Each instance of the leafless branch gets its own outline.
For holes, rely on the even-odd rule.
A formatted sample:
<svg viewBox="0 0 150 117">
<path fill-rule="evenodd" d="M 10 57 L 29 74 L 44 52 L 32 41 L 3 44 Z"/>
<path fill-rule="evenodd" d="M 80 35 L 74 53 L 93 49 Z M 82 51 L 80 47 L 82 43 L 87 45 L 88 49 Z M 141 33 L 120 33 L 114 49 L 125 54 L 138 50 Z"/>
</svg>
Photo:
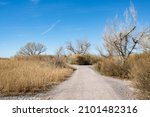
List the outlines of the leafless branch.
<svg viewBox="0 0 150 117">
<path fill-rule="evenodd" d="M 77 44 L 75 48 L 72 44 L 72 42 L 68 42 L 67 45 L 67 50 L 68 50 L 74 54 L 80 54 L 85 55 L 88 51 L 89 47 L 90 49 L 91 44 L 86 40 L 77 40 Z"/>
<path fill-rule="evenodd" d="M 40 55 L 42 53 L 46 51 L 46 47 L 42 44 L 38 43 L 31 42 L 33 43 L 28 43 L 23 47 L 21 48 L 17 54 L 17 55 L 26 56 L 36 55 Z"/>
</svg>

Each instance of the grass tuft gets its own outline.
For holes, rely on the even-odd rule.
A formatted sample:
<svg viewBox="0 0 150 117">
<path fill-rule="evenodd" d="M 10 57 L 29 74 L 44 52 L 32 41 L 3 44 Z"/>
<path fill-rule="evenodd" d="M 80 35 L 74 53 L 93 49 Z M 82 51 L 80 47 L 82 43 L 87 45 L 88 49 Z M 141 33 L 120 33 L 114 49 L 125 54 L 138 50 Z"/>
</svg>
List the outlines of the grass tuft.
<svg viewBox="0 0 150 117">
<path fill-rule="evenodd" d="M 20 60 L 12 59 L 14 60 L 0 60 L 0 90 L 1 94 L 6 95 L 16 95 L 20 93 L 33 92 L 45 89 L 49 86 L 56 83 L 60 82 L 66 79 L 66 77 L 70 75 L 72 71 L 73 70 L 68 67 L 64 68 L 56 67 L 56 66 L 44 61 Z"/>
</svg>

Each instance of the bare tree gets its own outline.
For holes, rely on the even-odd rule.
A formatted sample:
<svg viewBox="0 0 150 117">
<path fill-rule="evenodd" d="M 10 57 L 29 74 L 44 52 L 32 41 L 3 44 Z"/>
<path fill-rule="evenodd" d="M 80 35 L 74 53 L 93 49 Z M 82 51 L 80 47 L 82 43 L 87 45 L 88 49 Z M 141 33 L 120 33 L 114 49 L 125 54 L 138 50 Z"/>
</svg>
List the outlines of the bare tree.
<svg viewBox="0 0 150 117">
<path fill-rule="evenodd" d="M 25 56 L 38 55 L 39 55 L 46 51 L 46 47 L 42 44 L 38 43 L 31 42 L 33 43 L 29 42 L 31 43 L 27 43 L 24 47 L 21 48 L 17 54 L 18 55 Z"/>
<path fill-rule="evenodd" d="M 150 26 L 149 29 L 145 36 L 143 38 L 140 42 L 140 46 L 141 45 L 143 50 L 145 51 L 143 52 L 150 52 Z"/>
<path fill-rule="evenodd" d="M 105 50 L 101 48 L 103 47 L 99 46 L 96 46 L 96 49 L 101 57 L 105 57 L 105 58 L 110 56 L 105 54 L 104 53 L 103 51 Z"/>
<path fill-rule="evenodd" d="M 60 56 L 64 55 L 64 48 L 62 46 L 56 49 L 56 56 L 58 57 L 62 57 Z"/>
<path fill-rule="evenodd" d="M 68 50 L 74 54 L 79 54 L 83 55 L 87 54 L 88 51 L 91 45 L 87 40 L 77 40 L 77 44 L 75 48 L 72 44 L 72 42 L 68 42 L 67 45 L 67 50 Z"/>
<path fill-rule="evenodd" d="M 65 61 L 64 63 L 65 58 L 64 54 L 65 56 L 64 52 L 64 48 L 62 46 L 58 48 L 57 47 L 56 52 L 55 63 L 53 63 L 57 66 L 55 67 L 64 67 L 65 65 Z"/>
<path fill-rule="evenodd" d="M 139 41 L 143 39 L 143 38 L 147 33 L 149 31 L 145 30 L 136 34 L 137 22 L 137 18 L 136 11 L 133 4 L 131 4 L 130 8 L 126 10 L 124 14 L 125 18 L 125 20 L 121 22 L 121 21 L 114 20 L 113 23 L 106 26 L 105 31 L 103 37 L 104 42 L 104 46 L 109 55 L 117 55 L 122 58 L 123 61 L 125 62 L 127 59 L 133 52 L 136 48 L 139 43 Z"/>
</svg>

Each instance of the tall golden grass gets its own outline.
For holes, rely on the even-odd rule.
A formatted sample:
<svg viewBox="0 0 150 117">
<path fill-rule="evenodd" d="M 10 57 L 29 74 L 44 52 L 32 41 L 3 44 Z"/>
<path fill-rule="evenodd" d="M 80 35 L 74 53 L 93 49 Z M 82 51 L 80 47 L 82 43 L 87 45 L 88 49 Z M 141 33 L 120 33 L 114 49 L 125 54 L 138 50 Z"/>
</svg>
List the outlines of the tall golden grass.
<svg viewBox="0 0 150 117">
<path fill-rule="evenodd" d="M 42 89 L 46 89 L 48 85 L 49 86 L 55 83 L 57 83 L 62 81 L 67 78 L 66 77 L 70 75 L 72 71 L 70 68 L 60 68 L 53 65 L 47 62 L 40 61 L 26 60 L 18 60 L 15 59 L 11 60 L 0 60 L 0 93 L 4 95 L 16 95 L 20 93 L 31 92 L 38 91 Z"/>
<path fill-rule="evenodd" d="M 138 89 L 139 93 L 137 93 L 139 99 L 150 99 L 150 53 L 143 53 L 141 54 L 137 54 L 131 55 L 125 64 L 121 64 L 121 60 L 120 62 L 119 59 L 113 57 L 107 58 L 101 58 L 99 62 L 95 65 L 96 69 L 102 73 L 102 74 L 110 76 L 113 76 L 124 79 L 128 79 L 132 80 L 135 85 L 136 88 Z"/>
<path fill-rule="evenodd" d="M 117 58 L 113 57 L 109 57 L 107 58 L 101 58 L 99 62 L 95 65 L 96 69 L 102 73 L 100 74 L 103 74 L 108 76 L 112 76 L 122 78 L 128 78 L 128 70 L 130 67 L 128 63 L 127 63 L 123 65 L 121 60 L 116 57 Z"/>
<path fill-rule="evenodd" d="M 140 93 L 136 93 L 139 95 L 137 95 L 139 99 L 150 99 L 150 53 L 143 53 L 145 54 L 137 55 L 133 56 L 130 61 L 132 61 L 131 64 L 132 68 L 131 66 L 130 74 L 130 78 L 133 79 L 134 82 L 137 89 L 139 89 L 138 92 Z"/>
</svg>

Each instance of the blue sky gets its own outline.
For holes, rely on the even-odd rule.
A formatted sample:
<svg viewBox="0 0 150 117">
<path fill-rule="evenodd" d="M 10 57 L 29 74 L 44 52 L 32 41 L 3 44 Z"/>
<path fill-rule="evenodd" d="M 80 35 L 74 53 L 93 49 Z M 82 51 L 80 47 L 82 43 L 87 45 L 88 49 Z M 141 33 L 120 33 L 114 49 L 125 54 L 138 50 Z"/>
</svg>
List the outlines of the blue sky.
<svg viewBox="0 0 150 117">
<path fill-rule="evenodd" d="M 91 42 L 92 46 L 90 51 L 95 54 L 95 46 L 101 44 L 102 37 L 102 33 L 105 25 L 107 21 L 113 19 L 117 13 L 121 17 L 126 8 L 128 8 L 130 4 L 130 0 L 0 0 L 0 57 L 10 57 L 16 54 L 17 51 L 28 42 L 38 42 L 43 44 L 47 46 L 47 50 L 46 54 L 53 54 L 56 48 L 60 46 L 65 46 L 65 43 L 70 40 L 74 42 L 79 39 L 87 39 Z M 150 25 L 150 0 L 132 0 L 135 6 L 138 13 L 138 24 L 146 25 Z"/>
</svg>

